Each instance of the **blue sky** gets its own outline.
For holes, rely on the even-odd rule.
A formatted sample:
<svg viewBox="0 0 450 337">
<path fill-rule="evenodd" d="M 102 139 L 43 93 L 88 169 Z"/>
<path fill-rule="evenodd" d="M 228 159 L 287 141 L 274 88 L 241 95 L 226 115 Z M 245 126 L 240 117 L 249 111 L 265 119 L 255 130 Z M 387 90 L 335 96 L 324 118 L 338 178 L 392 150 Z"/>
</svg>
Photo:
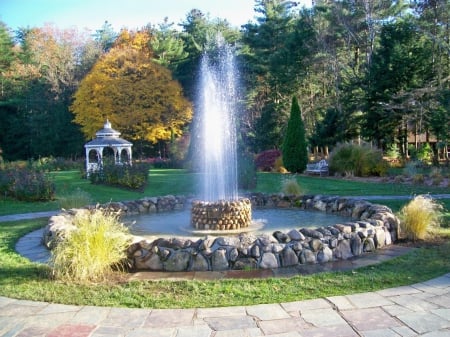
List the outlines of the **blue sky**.
<svg viewBox="0 0 450 337">
<path fill-rule="evenodd" d="M 170 22 L 181 23 L 185 18 L 187 13 L 194 8 L 200 9 L 205 14 L 209 14 L 211 18 L 219 17 L 226 18 L 233 26 L 239 26 L 246 23 L 250 20 L 254 20 L 254 0 L 119 0 L 7 0 L 0 0 L 0 20 L 13 30 L 19 27 L 40 27 L 47 23 L 51 23 L 60 28 L 66 28 L 75 26 L 80 29 L 87 28 L 94 31 L 100 28 L 106 20 L 117 30 L 123 27 L 131 29 L 140 28 L 148 23 L 157 24 L 163 22 L 164 18 L 168 17 Z"/>
</svg>

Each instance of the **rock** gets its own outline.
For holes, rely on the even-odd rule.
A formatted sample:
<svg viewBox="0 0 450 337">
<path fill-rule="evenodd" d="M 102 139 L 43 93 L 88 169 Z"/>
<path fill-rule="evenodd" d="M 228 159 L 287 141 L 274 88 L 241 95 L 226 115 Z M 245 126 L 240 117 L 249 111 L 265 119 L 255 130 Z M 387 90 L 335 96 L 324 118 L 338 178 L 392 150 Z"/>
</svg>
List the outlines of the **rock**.
<svg viewBox="0 0 450 337">
<path fill-rule="evenodd" d="M 174 251 L 164 263 L 163 263 L 165 272 L 166 271 L 184 271 L 188 269 L 190 259 L 191 255 L 189 252 L 185 251 Z"/>
<path fill-rule="evenodd" d="M 358 256 L 362 254 L 363 249 L 362 245 L 362 241 L 360 235 L 353 235 L 350 241 L 351 251 L 353 255 Z"/>
<path fill-rule="evenodd" d="M 251 251 L 251 256 L 255 258 L 259 258 L 261 254 L 260 251 L 260 247 L 256 244 L 252 246 Z"/>
<path fill-rule="evenodd" d="M 363 248 L 364 252 L 370 252 L 375 251 L 375 244 L 373 238 L 367 238 L 364 242 Z"/>
<path fill-rule="evenodd" d="M 273 234 L 277 241 L 281 243 L 285 243 L 289 242 L 290 237 L 286 234 L 280 231 L 275 231 Z"/>
<path fill-rule="evenodd" d="M 374 239 L 374 243 L 376 248 L 380 248 L 385 246 L 385 242 L 386 238 L 385 232 L 383 228 L 376 228 L 375 231 Z"/>
<path fill-rule="evenodd" d="M 307 228 L 303 228 L 299 230 L 304 236 L 314 238 L 321 239 L 323 238 L 323 234 L 315 230 L 314 230 Z"/>
<path fill-rule="evenodd" d="M 317 257 L 317 262 L 320 263 L 325 263 L 333 260 L 333 252 L 328 246 L 324 246 L 322 250 L 318 252 Z"/>
<path fill-rule="evenodd" d="M 281 262 L 281 266 L 284 267 L 293 266 L 298 264 L 299 262 L 297 255 L 292 248 L 288 247 L 287 247 L 281 252 L 280 256 Z"/>
<path fill-rule="evenodd" d="M 234 269 L 241 270 L 257 269 L 257 261 L 253 258 L 241 257 L 243 258 L 238 258 L 234 265 Z"/>
<path fill-rule="evenodd" d="M 351 258 L 353 255 L 351 251 L 350 242 L 347 240 L 344 240 L 340 241 L 334 251 L 334 257 L 338 259 L 343 259 L 343 260 Z"/>
<path fill-rule="evenodd" d="M 304 249 L 300 254 L 299 259 L 302 264 L 315 264 L 316 262 L 316 255 L 312 251 L 308 249 Z"/>
<path fill-rule="evenodd" d="M 304 240 L 305 238 L 305 236 L 297 230 L 296 229 L 292 229 L 286 234 L 289 236 L 290 240 L 299 241 Z"/>
<path fill-rule="evenodd" d="M 239 255 L 238 249 L 236 248 L 232 248 L 229 252 L 229 259 L 231 262 L 235 262 L 237 259 Z"/>
<path fill-rule="evenodd" d="M 228 259 L 227 258 L 225 249 L 219 249 L 214 251 L 211 257 L 211 268 L 214 272 L 215 271 L 227 270 L 229 267 Z"/>
<path fill-rule="evenodd" d="M 277 259 L 274 253 L 264 253 L 261 259 L 261 261 L 259 265 L 260 268 L 265 269 L 270 269 L 277 268 L 279 267 Z"/>
<path fill-rule="evenodd" d="M 313 252 L 317 252 L 323 248 L 323 244 L 321 240 L 317 239 L 314 239 L 310 241 L 309 244 L 310 247 Z"/>
<path fill-rule="evenodd" d="M 140 269 L 157 271 L 164 270 L 164 267 L 162 262 L 157 254 L 149 254 L 144 258 L 136 258 L 134 267 L 140 270 Z"/>
<path fill-rule="evenodd" d="M 193 255 L 192 258 L 192 262 L 189 270 L 194 271 L 207 271 L 209 270 L 209 266 L 208 261 L 200 252 L 199 254 Z"/>
</svg>

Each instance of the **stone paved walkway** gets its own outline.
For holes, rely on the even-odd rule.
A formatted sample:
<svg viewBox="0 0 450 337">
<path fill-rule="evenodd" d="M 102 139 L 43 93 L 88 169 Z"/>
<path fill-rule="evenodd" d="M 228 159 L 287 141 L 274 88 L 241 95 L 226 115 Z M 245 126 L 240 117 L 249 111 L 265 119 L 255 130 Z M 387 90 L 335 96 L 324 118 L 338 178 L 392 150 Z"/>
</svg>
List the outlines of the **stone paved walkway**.
<svg viewBox="0 0 450 337">
<path fill-rule="evenodd" d="M 422 283 L 374 292 L 295 302 L 232 307 L 186 309 L 134 309 L 64 305 L 41 302 L 33 302 L 0 297 L 0 336 L 5 336 L 89 337 L 125 336 L 130 337 L 237 337 L 241 336 L 318 337 L 349 337 L 358 336 L 373 337 L 416 336 L 439 337 L 450 336 L 450 274 Z"/>
<path fill-rule="evenodd" d="M 137 309 L 65 305 L 42 302 L 36 302 L 0 297 L 0 337 L 104 337 L 113 336 L 136 337 L 144 336 L 159 337 L 238 337 L 242 336 L 315 337 L 351 337 L 355 336 L 376 337 L 410 337 L 415 336 L 438 337 L 450 336 L 450 272 L 440 277 L 421 283 L 373 292 L 350 295 L 330 297 L 304 301 L 249 306 L 185 309 Z M 329 270 L 343 270 L 371 264 L 405 253 L 405 248 L 393 246 L 363 257 L 337 264 L 330 264 L 302 269 L 286 269 L 245 272 L 234 271 L 219 273 L 135 273 L 130 278 L 141 279 L 168 278 L 203 279 L 234 277 L 280 277 Z M 40 232 L 36 231 L 21 239 L 15 247 L 21 254 L 35 261 L 45 261 L 48 257 L 39 246 Z"/>
</svg>

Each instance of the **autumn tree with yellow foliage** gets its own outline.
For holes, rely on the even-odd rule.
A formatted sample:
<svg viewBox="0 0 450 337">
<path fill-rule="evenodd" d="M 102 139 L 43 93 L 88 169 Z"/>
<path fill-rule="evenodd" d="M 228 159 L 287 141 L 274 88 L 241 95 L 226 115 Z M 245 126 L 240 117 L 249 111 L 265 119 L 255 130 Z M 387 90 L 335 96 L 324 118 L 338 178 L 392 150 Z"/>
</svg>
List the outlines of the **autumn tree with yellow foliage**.
<svg viewBox="0 0 450 337">
<path fill-rule="evenodd" d="M 101 128 L 107 118 L 115 129 L 120 130 L 124 138 L 140 142 L 145 141 L 153 143 L 171 139 L 182 134 L 184 126 L 192 120 L 192 107 L 190 102 L 184 97 L 181 85 L 173 79 L 170 70 L 160 65 L 154 61 L 149 42 L 151 38 L 148 32 L 130 32 L 124 29 L 118 38 L 114 47 L 97 62 L 91 71 L 83 80 L 74 96 L 74 101 L 70 108 L 75 117 L 74 121 L 81 126 L 82 131 L 87 139 L 94 137 L 97 130 Z"/>
</svg>

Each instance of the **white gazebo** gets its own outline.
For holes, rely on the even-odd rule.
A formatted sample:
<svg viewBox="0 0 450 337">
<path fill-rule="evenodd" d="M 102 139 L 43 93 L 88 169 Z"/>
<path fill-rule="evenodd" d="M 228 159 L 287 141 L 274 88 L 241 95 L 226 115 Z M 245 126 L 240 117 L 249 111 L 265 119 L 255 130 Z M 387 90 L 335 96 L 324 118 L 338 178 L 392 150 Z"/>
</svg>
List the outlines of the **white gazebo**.
<svg viewBox="0 0 450 337">
<path fill-rule="evenodd" d="M 116 165 L 128 164 L 131 165 L 132 159 L 132 143 L 119 137 L 121 133 L 111 128 L 111 123 L 107 120 L 102 129 L 96 132 L 96 137 L 92 140 L 84 145 L 86 153 L 86 170 L 87 174 L 99 170 L 103 164 L 103 152 L 105 148 L 111 148 L 114 153 L 114 161 Z"/>
</svg>

